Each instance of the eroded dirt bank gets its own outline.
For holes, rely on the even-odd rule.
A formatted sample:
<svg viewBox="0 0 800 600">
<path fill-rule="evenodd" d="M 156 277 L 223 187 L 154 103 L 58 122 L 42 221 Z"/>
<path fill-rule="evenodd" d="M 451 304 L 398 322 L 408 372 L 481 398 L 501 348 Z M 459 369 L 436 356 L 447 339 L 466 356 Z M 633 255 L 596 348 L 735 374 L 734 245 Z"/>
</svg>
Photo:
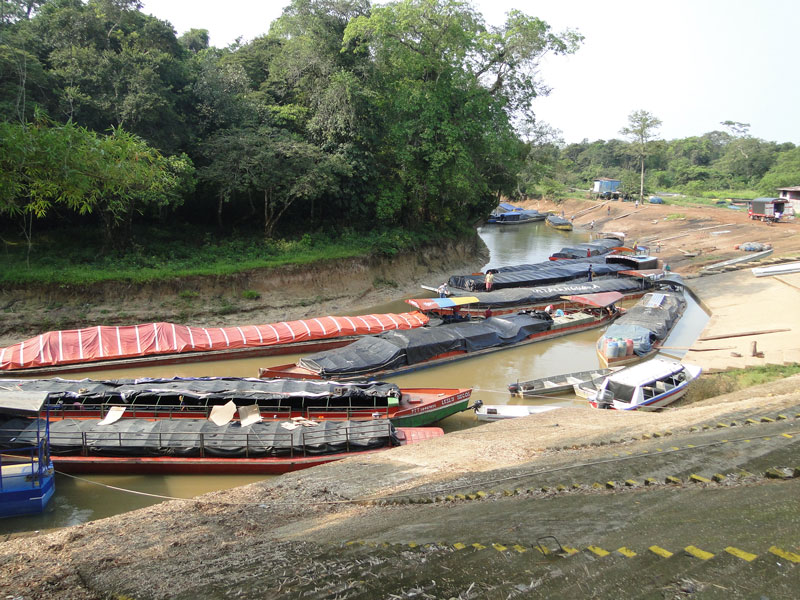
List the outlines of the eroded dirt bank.
<svg viewBox="0 0 800 600">
<path fill-rule="evenodd" d="M 488 249 L 476 234 L 473 239 L 424 248 L 394 257 L 372 257 L 324 261 L 315 264 L 249 271 L 226 277 L 194 277 L 148 285 L 109 283 L 83 287 L 56 286 L 9 289 L 0 290 L 0 348 L 45 331 L 103 325 L 127 325 L 146 322 L 168 321 L 197 326 L 233 326 L 314 317 L 354 311 L 420 293 L 420 284 L 439 284 L 438 279 L 456 272 L 475 272 L 488 261 Z"/>
</svg>

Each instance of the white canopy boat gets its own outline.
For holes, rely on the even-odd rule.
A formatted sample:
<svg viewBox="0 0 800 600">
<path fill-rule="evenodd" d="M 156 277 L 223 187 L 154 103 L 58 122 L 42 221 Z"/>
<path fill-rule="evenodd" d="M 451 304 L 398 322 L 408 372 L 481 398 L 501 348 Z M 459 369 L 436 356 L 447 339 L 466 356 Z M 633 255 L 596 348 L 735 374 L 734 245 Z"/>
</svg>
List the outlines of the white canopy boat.
<svg viewBox="0 0 800 600">
<path fill-rule="evenodd" d="M 475 409 L 476 416 L 479 421 L 493 421 L 511 418 L 524 417 L 529 415 L 543 413 L 563 407 L 556 405 L 481 405 Z"/>
<path fill-rule="evenodd" d="M 690 383 L 698 378 L 702 371 L 701 367 L 663 358 L 655 358 L 645 362 L 629 367 L 606 377 L 598 386 L 597 392 L 588 396 L 592 407 L 619 410 L 654 410 L 674 402 L 685 394 Z"/>
</svg>

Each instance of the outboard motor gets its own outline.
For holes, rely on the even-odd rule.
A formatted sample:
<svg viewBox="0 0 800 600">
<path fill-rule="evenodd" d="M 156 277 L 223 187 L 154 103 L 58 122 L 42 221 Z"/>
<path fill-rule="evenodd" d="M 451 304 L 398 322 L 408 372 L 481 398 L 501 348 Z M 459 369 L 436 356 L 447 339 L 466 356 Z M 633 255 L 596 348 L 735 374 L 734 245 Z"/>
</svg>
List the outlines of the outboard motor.
<svg viewBox="0 0 800 600">
<path fill-rule="evenodd" d="M 613 395 L 605 391 L 604 391 L 601 396 L 598 396 L 595 400 L 597 408 L 602 409 L 609 409 L 613 404 Z"/>
</svg>

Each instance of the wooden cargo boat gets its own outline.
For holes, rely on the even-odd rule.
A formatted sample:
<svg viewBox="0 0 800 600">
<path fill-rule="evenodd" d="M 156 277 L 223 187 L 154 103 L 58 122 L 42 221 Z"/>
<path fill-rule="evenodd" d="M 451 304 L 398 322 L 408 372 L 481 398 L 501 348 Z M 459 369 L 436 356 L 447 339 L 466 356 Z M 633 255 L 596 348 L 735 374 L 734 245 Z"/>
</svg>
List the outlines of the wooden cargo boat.
<svg viewBox="0 0 800 600">
<path fill-rule="evenodd" d="M 209 377 L 105 381 L 52 379 L 32 380 L 7 380 L 0 383 L 7 390 L 35 391 L 46 395 L 50 420 L 77 419 L 104 419 L 112 412 L 119 413 L 119 417 L 149 419 L 185 419 L 208 418 L 214 410 L 230 402 L 237 408 L 249 407 L 264 420 L 281 420 L 296 418 L 316 420 L 387 419 L 396 426 L 417 427 L 429 425 L 468 408 L 472 388 L 402 388 L 390 383 L 347 383 L 326 381 L 268 380 L 253 378 L 217 378 Z"/>
<path fill-rule="evenodd" d="M 344 346 L 363 336 L 390 330 L 412 329 L 427 324 L 428 318 L 419 312 L 396 314 L 377 314 L 357 316 L 331 316 L 269 324 L 232 327 L 192 327 L 170 323 L 154 323 L 126 326 L 99 326 L 80 329 L 48 332 L 0 350 L 0 377 L 39 376 L 121 368 L 131 366 L 190 363 L 311 352 Z"/>
<path fill-rule="evenodd" d="M 52 459 L 56 469 L 66 473 L 167 474 L 280 474 L 422 441 L 443 435 L 442 428 L 396 428 L 386 420 L 332 422 L 299 420 L 279 423 L 253 423 L 243 427 L 239 422 L 218 426 L 202 419 L 164 420 L 124 419 L 103 426 L 95 420 L 67 420 L 51 423 Z M 24 439 L 34 424 L 14 422 L 0 426 L 0 435 Z"/>
<path fill-rule="evenodd" d="M 627 365 L 653 357 L 659 350 L 684 312 L 686 305 L 682 282 L 672 279 L 656 280 L 656 286 L 663 289 L 645 294 L 635 306 L 627 310 L 625 315 L 616 323 L 609 327 L 596 343 L 597 354 L 601 365 L 606 367 Z"/>
<path fill-rule="evenodd" d="M 573 225 L 571 221 L 562 217 L 555 215 L 550 215 L 545 219 L 545 223 L 550 227 L 559 230 L 570 231 L 573 229 Z"/>
<path fill-rule="evenodd" d="M 621 311 L 611 308 L 621 297 L 618 293 L 602 294 L 603 298 L 584 297 L 584 309 L 554 317 L 537 313 L 530 315 L 523 314 L 506 317 L 493 317 L 479 321 L 446 324 L 405 333 L 400 341 L 389 334 L 364 338 L 343 349 L 302 358 L 297 363 L 259 369 L 259 378 L 274 378 L 361 380 L 383 379 L 390 375 L 414 371 L 558 337 L 603 326 L 617 318 Z"/>
</svg>

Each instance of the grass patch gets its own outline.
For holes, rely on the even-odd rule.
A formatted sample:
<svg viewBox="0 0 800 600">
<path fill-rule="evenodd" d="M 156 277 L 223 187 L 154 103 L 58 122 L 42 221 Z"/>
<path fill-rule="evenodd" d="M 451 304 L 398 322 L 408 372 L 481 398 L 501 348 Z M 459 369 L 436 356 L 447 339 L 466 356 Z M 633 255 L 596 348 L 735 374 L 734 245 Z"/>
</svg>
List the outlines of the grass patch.
<svg viewBox="0 0 800 600">
<path fill-rule="evenodd" d="M 84 231 L 79 237 L 69 230 L 36 235 L 30 261 L 30 267 L 26 267 L 26 247 L 22 244 L 9 247 L 0 276 L 0 284 L 10 285 L 43 284 L 87 285 L 107 281 L 120 281 L 140 284 L 194 276 L 226 276 L 249 270 L 316 263 L 325 260 L 359 257 L 377 254 L 391 256 L 456 234 L 428 230 L 417 232 L 400 229 L 368 232 L 344 231 L 335 235 L 323 233 L 305 234 L 298 239 L 265 239 L 258 233 L 237 232 L 223 239 L 199 229 L 151 229 L 136 231 L 133 242 L 122 251 L 104 253 L 99 232 Z M 183 300 L 191 300 L 190 291 L 178 293 Z"/>
<path fill-rule="evenodd" d="M 665 217 L 665 220 L 669 221 L 678 220 L 682 220 L 686 218 L 686 215 L 683 213 L 671 213 Z"/>
<path fill-rule="evenodd" d="M 261 294 L 254 290 L 244 290 L 241 294 L 242 298 L 246 300 L 257 300 L 261 298 Z"/>
<path fill-rule="evenodd" d="M 800 373 L 800 365 L 795 364 L 791 365 L 767 365 L 733 370 L 720 373 L 703 375 L 689 387 L 686 397 L 686 403 L 695 402 L 737 391 L 751 387 L 785 378 Z"/>
</svg>

